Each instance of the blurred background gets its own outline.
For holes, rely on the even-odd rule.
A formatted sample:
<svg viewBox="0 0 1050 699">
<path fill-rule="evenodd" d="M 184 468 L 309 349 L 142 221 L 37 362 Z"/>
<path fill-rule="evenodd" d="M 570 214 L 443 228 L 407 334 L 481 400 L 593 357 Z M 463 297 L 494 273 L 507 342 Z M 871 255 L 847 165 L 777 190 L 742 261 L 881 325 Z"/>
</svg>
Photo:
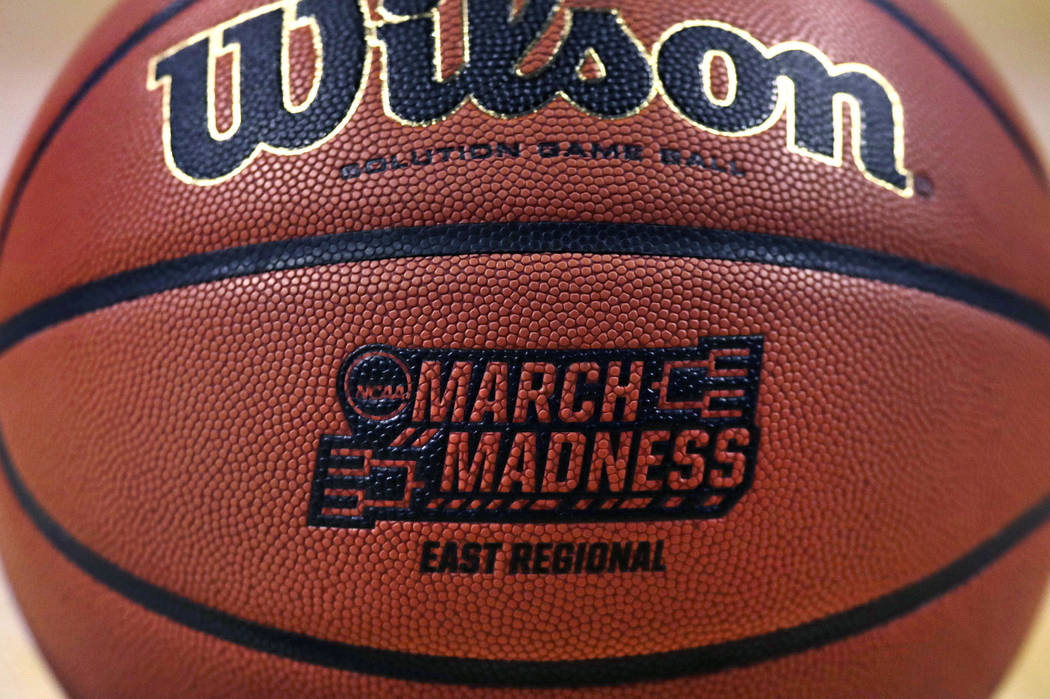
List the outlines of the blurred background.
<svg viewBox="0 0 1050 699">
<path fill-rule="evenodd" d="M 6 177 L 10 164 L 43 96 L 69 54 L 114 0 L 0 0 L 0 174 Z M 1044 162 L 1050 163 L 1050 0 L 941 0 L 954 12 L 999 69 L 1027 115 L 1042 149 Z M 31 640 L 5 580 L 0 580 L 0 697 L 52 698 L 63 696 Z M 998 699 L 1050 698 L 1050 599 L 1022 653 L 999 692 Z"/>
</svg>

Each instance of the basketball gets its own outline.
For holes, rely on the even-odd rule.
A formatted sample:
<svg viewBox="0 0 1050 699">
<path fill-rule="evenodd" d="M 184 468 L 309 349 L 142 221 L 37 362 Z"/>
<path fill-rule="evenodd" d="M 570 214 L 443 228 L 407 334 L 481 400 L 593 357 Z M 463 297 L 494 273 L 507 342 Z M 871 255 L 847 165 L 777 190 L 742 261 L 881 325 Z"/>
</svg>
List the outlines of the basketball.
<svg viewBox="0 0 1050 699">
<path fill-rule="evenodd" d="M 1042 597 L 1050 562 L 1050 184 L 1020 114 L 990 66 L 945 12 L 929 0 L 664 0 L 123 0 L 89 36 L 54 85 L 11 172 L 0 224 L 0 553 L 25 619 L 60 682 L 72 696 L 824 696 L 981 697 L 991 694 L 1016 653 Z"/>
</svg>

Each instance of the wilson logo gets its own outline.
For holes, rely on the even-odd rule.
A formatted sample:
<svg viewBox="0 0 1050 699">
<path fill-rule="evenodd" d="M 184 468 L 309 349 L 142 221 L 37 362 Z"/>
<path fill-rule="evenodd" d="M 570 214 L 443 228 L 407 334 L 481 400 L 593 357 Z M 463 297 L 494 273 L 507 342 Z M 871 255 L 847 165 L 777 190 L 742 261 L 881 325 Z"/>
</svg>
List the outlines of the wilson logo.
<svg viewBox="0 0 1050 699">
<path fill-rule="evenodd" d="M 706 338 L 697 348 L 675 349 L 547 351 L 407 350 L 372 345 L 354 352 L 341 366 L 337 391 L 350 427 L 347 435 L 323 435 L 319 446 L 308 519 L 310 526 L 370 528 L 379 520 L 506 522 L 707 518 L 724 516 L 751 485 L 760 432 L 754 422 L 763 346 L 761 337 Z"/>
<path fill-rule="evenodd" d="M 199 185 L 217 184 L 237 174 L 263 151 L 293 156 L 320 147 L 349 125 L 371 74 L 373 48 L 382 50 L 381 91 L 386 115 L 402 124 L 424 127 L 446 119 L 468 102 L 495 118 L 511 119 L 537 112 L 556 99 L 565 100 L 597 119 L 625 119 L 638 114 L 659 96 L 681 117 L 702 130 L 728 137 L 749 137 L 786 120 L 788 151 L 838 167 L 844 165 L 844 131 L 850 128 L 854 163 L 869 180 L 907 197 L 912 195 L 912 175 L 904 166 L 904 113 L 898 93 L 878 71 L 859 63 L 836 65 L 815 47 L 796 41 L 768 47 L 741 29 L 713 20 L 688 21 L 669 28 L 649 50 L 640 43 L 619 11 L 562 7 L 561 0 L 528 0 L 517 10 L 512 0 L 444 0 L 464 2 L 463 63 L 451 76 L 441 77 L 439 0 L 384 0 L 378 20 L 352 0 L 285 0 L 258 8 L 187 39 L 150 61 L 148 88 L 163 91 L 163 141 L 168 168 L 183 181 Z M 312 32 L 314 50 L 313 83 L 304 100 L 294 100 L 291 87 L 291 37 L 297 29 Z M 542 68 L 524 74 L 521 63 L 561 13 L 565 13 L 564 31 L 556 51 Z M 221 81 L 232 110 L 232 124 L 220 130 L 217 112 L 218 66 L 221 59 L 233 72 Z"/>
</svg>

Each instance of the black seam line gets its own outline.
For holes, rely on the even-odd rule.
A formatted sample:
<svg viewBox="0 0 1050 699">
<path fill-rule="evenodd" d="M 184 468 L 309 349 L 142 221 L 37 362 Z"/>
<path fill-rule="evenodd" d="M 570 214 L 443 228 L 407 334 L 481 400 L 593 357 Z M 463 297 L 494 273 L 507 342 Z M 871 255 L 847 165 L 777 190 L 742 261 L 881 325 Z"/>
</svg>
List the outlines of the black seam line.
<svg viewBox="0 0 1050 699">
<path fill-rule="evenodd" d="M 270 242 L 188 256 L 128 271 L 79 286 L 31 306 L 0 325 L 0 355 L 29 336 L 76 317 L 128 301 L 189 286 L 264 273 L 385 259 L 492 254 L 547 254 L 570 253 L 686 258 L 752 263 L 832 273 L 919 290 L 976 307 L 1012 320 L 1050 339 L 1050 312 L 1039 303 L 996 285 L 954 271 L 895 256 L 840 244 L 749 232 L 637 224 L 566 223 L 560 222 L 467 224 L 366 231 Z"/>
<path fill-rule="evenodd" d="M 1046 188 L 1048 182 L 1047 175 L 1038 152 L 1019 127 L 966 65 L 929 31 L 890 0 L 867 0 L 872 4 L 886 13 L 921 41 L 963 80 L 992 113 L 1009 138 L 1013 141 L 1038 181 Z"/>
<path fill-rule="evenodd" d="M 108 73 L 110 69 L 150 35 L 187 8 L 195 4 L 199 0 L 176 0 L 151 18 L 127 38 L 90 74 L 66 103 L 44 133 L 19 176 L 0 226 L 0 252 L 5 245 L 15 214 L 30 179 L 45 152 L 62 126 L 87 94 Z M 1020 129 L 965 65 L 929 32 L 903 11 L 887 0 L 867 0 L 881 9 L 924 43 L 948 65 L 970 88 L 991 111 L 1019 150 L 1038 180 L 1046 187 L 1047 179 L 1039 157 Z"/>
<path fill-rule="evenodd" d="M 203 605 L 153 584 L 125 570 L 88 548 L 60 525 L 41 506 L 18 476 L 6 447 L 0 437 L 0 462 L 14 494 L 33 524 L 60 553 L 96 581 L 142 607 L 189 628 L 238 645 L 288 659 L 335 669 L 403 680 L 494 687 L 574 687 L 618 684 L 708 674 L 752 665 L 819 648 L 870 631 L 905 616 L 968 582 L 1031 535 L 1050 519 L 1050 495 L 969 552 L 930 575 L 866 603 L 803 624 L 732 641 L 680 650 L 642 655 L 559 661 L 524 661 L 435 656 L 352 645 L 267 626 Z"/>
<path fill-rule="evenodd" d="M 61 128 L 86 96 L 117 63 L 153 33 L 199 0 L 176 0 L 148 20 L 125 39 L 93 70 L 64 104 L 55 119 L 51 122 L 32 152 L 13 189 L 11 197 L 0 227 L 0 251 L 4 247 L 16 212 L 32 175 L 40 161 Z"/>
</svg>

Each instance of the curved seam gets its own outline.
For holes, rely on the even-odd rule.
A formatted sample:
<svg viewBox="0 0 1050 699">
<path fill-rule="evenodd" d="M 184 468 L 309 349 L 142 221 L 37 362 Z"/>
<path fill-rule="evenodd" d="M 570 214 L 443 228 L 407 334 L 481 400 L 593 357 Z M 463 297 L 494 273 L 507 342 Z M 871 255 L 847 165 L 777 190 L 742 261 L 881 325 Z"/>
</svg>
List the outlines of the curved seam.
<svg viewBox="0 0 1050 699">
<path fill-rule="evenodd" d="M 126 55 L 154 32 L 199 0 L 176 0 L 152 17 L 129 36 L 91 72 L 74 93 L 64 104 L 59 113 L 47 128 L 18 177 L 0 225 L 0 253 L 4 248 L 15 214 L 29 181 L 39 162 L 62 126 L 91 89 Z M 1038 155 L 1021 130 L 966 66 L 928 31 L 902 10 L 887 0 L 866 0 L 887 14 L 920 40 L 949 66 L 978 97 L 994 115 L 1027 162 L 1038 182 L 1045 188 L 1048 180 Z"/>
<path fill-rule="evenodd" d="M 971 90 L 991 112 L 1009 138 L 1013 141 L 1040 184 L 1046 187 L 1048 183 L 1046 173 L 1037 150 L 1018 125 L 970 69 L 966 65 L 926 28 L 890 0 L 867 0 L 872 4 L 887 14 L 922 42 L 948 66 Z"/>
<path fill-rule="evenodd" d="M 0 225 L 0 253 L 4 248 L 15 214 L 28 183 L 39 162 L 61 128 L 87 95 L 117 63 L 148 37 L 180 13 L 199 0 L 176 0 L 154 15 L 119 44 L 88 76 L 78 87 L 71 97 L 64 103 L 58 114 L 51 122 L 32 152 L 14 185 L 8 206 Z"/>
<path fill-rule="evenodd" d="M 309 268 L 343 263 L 419 257 L 489 254 L 561 254 L 626 255 L 684 258 L 751 263 L 832 273 L 910 288 L 967 304 L 1016 322 L 1050 339 L 1050 311 L 1035 301 L 991 283 L 950 270 L 903 258 L 845 245 L 777 235 L 738 231 L 639 224 L 537 223 L 463 224 L 354 232 L 268 242 L 188 256 L 141 267 L 75 287 L 29 307 L 0 324 L 0 354 L 30 336 L 73 318 L 131 300 L 190 286 L 265 273 Z"/>
<path fill-rule="evenodd" d="M 404 680 L 492 687 L 575 687 L 607 685 L 708 674 L 754 665 L 825 646 L 885 626 L 961 586 L 1018 545 L 1050 519 L 1050 495 L 988 539 L 948 565 L 919 580 L 865 603 L 803 624 L 737 640 L 680 650 L 641 655 L 558 661 L 527 661 L 438 656 L 353 645 L 267 626 L 206 606 L 146 581 L 96 553 L 74 537 L 47 513 L 22 482 L 0 435 L 0 463 L 15 496 L 34 526 L 59 552 L 91 578 L 138 605 L 186 627 L 244 647 L 293 660 L 335 669 Z"/>
</svg>

